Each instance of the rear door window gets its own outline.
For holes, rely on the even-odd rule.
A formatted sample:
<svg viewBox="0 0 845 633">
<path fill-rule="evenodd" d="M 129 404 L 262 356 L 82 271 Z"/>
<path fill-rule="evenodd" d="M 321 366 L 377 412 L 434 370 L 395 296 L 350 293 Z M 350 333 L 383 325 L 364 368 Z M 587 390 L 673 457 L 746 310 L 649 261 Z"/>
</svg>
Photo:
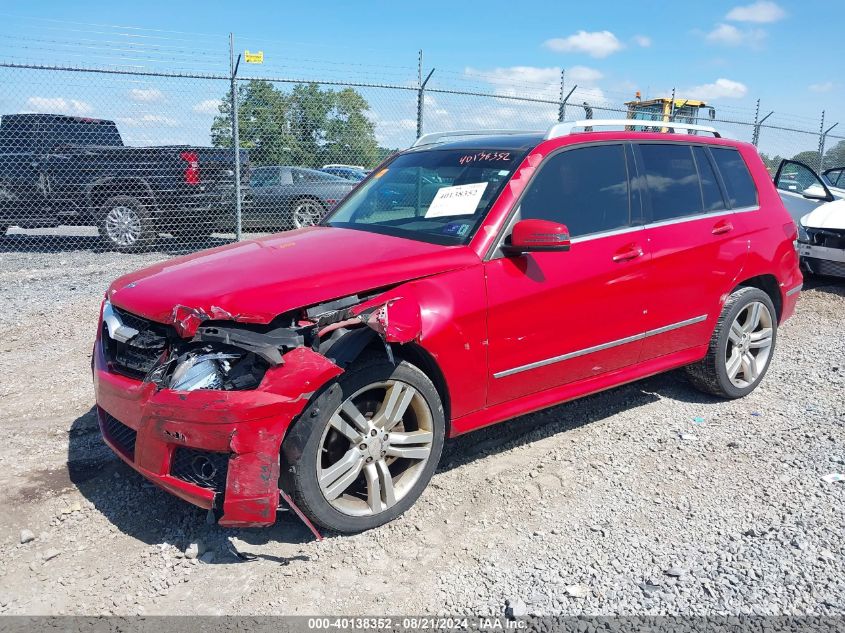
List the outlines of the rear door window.
<svg viewBox="0 0 845 633">
<path fill-rule="evenodd" d="M 756 187 L 747 166 L 739 152 L 735 149 L 731 148 L 711 147 L 710 150 L 720 173 L 726 189 L 731 207 L 735 209 L 740 208 L 757 206 L 758 200 Z"/>
<path fill-rule="evenodd" d="M 520 218 L 525 219 L 543 219 L 565 224 L 569 230 L 571 237 L 593 234 L 631 226 L 628 180 L 624 145 L 598 145 L 561 152 L 546 161 L 532 180 L 520 204 Z"/>
<path fill-rule="evenodd" d="M 678 144 L 643 143 L 638 145 L 651 209 L 651 222 L 659 222 L 703 213 L 702 192 L 691 146 Z"/>
</svg>

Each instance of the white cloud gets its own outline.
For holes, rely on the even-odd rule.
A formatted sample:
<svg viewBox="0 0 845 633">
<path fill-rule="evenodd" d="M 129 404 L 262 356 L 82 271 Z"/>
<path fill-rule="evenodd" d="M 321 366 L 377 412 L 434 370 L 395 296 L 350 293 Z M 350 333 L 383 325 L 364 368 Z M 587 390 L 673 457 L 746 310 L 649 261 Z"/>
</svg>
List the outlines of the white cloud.
<svg viewBox="0 0 845 633">
<path fill-rule="evenodd" d="M 754 48 L 758 47 L 765 38 L 766 32 L 760 29 L 740 29 L 733 25 L 720 23 L 713 30 L 706 34 L 705 39 L 709 42 L 729 46 L 748 46 Z"/>
<path fill-rule="evenodd" d="M 494 92 L 501 95 L 531 97 L 540 99 L 555 100 L 559 98 L 561 68 L 554 67 L 512 66 L 514 67 L 501 67 L 488 70 L 483 70 L 467 67 L 464 72 L 468 77 L 488 83 L 494 87 Z"/>
<path fill-rule="evenodd" d="M 786 16 L 786 13 L 777 3 L 766 0 L 761 0 L 748 5 L 734 7 L 726 16 L 727 20 L 743 22 L 764 23 L 771 23 L 780 20 Z"/>
<path fill-rule="evenodd" d="M 407 116 L 413 111 L 409 108 L 401 107 L 399 113 L 391 109 L 388 116 L 371 109 L 366 112 L 366 116 L 375 126 L 375 135 L 378 142 L 382 147 L 393 148 L 401 148 L 408 147 L 416 137 L 416 119 Z M 446 128 L 427 124 L 428 131 L 438 131 Z M 426 115 L 430 110 L 426 108 Z"/>
<path fill-rule="evenodd" d="M 604 77 L 603 73 L 593 68 L 582 66 L 573 66 L 573 67 L 566 69 L 566 75 L 567 83 L 575 83 L 581 85 L 592 85 Z"/>
<path fill-rule="evenodd" d="M 192 108 L 193 112 L 203 114 L 219 114 L 219 106 L 222 102 L 218 99 L 208 99 L 196 103 Z"/>
<path fill-rule="evenodd" d="M 375 134 L 380 145 L 391 148 L 407 146 L 415 137 L 417 123 L 415 119 L 404 118 L 392 120 L 389 119 L 377 121 L 376 126 Z"/>
<path fill-rule="evenodd" d="M 738 99 L 746 96 L 748 90 L 747 86 L 743 83 L 723 78 L 718 78 L 715 82 L 707 84 L 700 85 L 690 88 L 685 91 L 691 98 L 705 100 L 734 99 Z"/>
<path fill-rule="evenodd" d="M 159 90 L 155 88 L 134 88 L 129 91 L 129 97 L 132 101 L 146 103 L 159 102 L 164 100 L 164 94 Z"/>
<path fill-rule="evenodd" d="M 642 35 L 635 35 L 633 39 L 634 43 L 638 46 L 645 48 L 652 46 L 652 40 L 650 37 Z"/>
<path fill-rule="evenodd" d="M 595 58 L 604 58 L 622 49 L 623 45 L 613 33 L 607 30 L 603 31 L 591 32 L 581 30 L 576 33 L 564 38 L 555 38 L 547 40 L 543 45 L 554 52 L 578 52 L 585 53 Z"/>
<path fill-rule="evenodd" d="M 34 96 L 28 98 L 26 103 L 34 112 L 43 113 L 77 115 L 77 116 L 89 114 L 93 109 L 91 105 L 84 101 L 73 99 L 66 99 L 62 97 L 44 97 Z"/>
<path fill-rule="evenodd" d="M 827 82 L 815 83 L 808 86 L 810 91 L 818 93 L 826 93 L 832 91 L 835 85 L 832 81 L 825 81 Z"/>
</svg>

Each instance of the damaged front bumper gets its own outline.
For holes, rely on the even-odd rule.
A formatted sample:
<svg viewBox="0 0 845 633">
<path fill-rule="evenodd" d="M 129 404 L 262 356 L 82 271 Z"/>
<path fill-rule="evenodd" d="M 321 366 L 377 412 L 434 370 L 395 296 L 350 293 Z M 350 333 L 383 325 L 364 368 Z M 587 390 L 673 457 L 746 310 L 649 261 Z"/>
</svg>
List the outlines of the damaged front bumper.
<svg viewBox="0 0 845 633">
<path fill-rule="evenodd" d="M 279 501 L 279 453 L 281 442 L 290 424 L 302 411 L 312 394 L 322 385 L 341 373 L 342 369 L 325 357 L 306 347 L 293 348 L 282 356 L 284 362 L 267 370 L 257 389 L 238 391 L 211 390 L 177 391 L 111 371 L 103 349 L 101 328 L 94 347 L 93 368 L 98 418 L 105 441 L 120 458 L 145 477 L 167 491 L 199 507 L 214 510 L 222 526 L 254 527 L 274 524 Z"/>
</svg>

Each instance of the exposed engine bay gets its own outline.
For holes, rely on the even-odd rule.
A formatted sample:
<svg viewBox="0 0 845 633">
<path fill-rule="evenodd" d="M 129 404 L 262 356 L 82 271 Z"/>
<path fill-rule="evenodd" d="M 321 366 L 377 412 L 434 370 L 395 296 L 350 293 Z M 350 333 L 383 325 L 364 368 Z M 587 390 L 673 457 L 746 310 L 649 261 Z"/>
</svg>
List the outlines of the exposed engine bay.
<svg viewBox="0 0 845 633">
<path fill-rule="evenodd" d="M 208 390 L 247 390 L 257 388 L 269 368 L 284 364 L 283 355 L 294 348 L 307 347 L 342 366 L 380 335 L 387 355 L 392 361 L 392 353 L 388 342 L 390 333 L 410 331 L 406 326 L 391 329 L 388 319 L 388 307 L 395 301 L 373 302 L 374 296 L 353 295 L 281 315 L 265 326 L 215 318 L 205 313 L 192 313 L 184 306 L 175 307 L 173 324 L 167 325 L 148 320 L 115 307 L 107 299 L 103 308 L 103 344 L 106 357 L 113 371 L 165 388 L 179 391 Z"/>
</svg>

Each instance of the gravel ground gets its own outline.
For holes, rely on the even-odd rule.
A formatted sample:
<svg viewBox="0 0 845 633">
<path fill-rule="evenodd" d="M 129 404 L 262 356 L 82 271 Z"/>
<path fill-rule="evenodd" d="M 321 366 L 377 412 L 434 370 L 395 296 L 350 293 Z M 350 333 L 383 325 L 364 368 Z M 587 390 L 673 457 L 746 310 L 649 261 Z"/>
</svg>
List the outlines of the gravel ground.
<svg viewBox="0 0 845 633">
<path fill-rule="evenodd" d="M 95 252 L 82 236 L 24 252 L 38 243 L 23 235 L 8 237 L 0 252 L 0 417 L 6 432 L 0 457 L 0 614 L 324 614 L 445 613 L 524 614 L 845 614 L 845 483 L 825 483 L 823 475 L 845 471 L 845 283 L 815 281 L 803 294 L 797 315 L 782 328 L 772 368 L 760 388 L 744 400 L 725 402 L 703 396 L 688 385 L 681 371 L 663 375 L 515 420 L 450 442 L 434 481 L 414 508 L 390 525 L 353 537 L 328 534 L 319 544 L 295 518 L 284 512 L 276 526 L 261 530 L 225 530 L 206 524 L 204 513 L 159 491 L 117 460 L 101 442 L 91 408 L 90 349 L 99 301 L 111 278 L 168 256 L 166 252 L 132 256 Z M 250 553 L 255 560 L 244 561 L 233 552 Z"/>
</svg>

